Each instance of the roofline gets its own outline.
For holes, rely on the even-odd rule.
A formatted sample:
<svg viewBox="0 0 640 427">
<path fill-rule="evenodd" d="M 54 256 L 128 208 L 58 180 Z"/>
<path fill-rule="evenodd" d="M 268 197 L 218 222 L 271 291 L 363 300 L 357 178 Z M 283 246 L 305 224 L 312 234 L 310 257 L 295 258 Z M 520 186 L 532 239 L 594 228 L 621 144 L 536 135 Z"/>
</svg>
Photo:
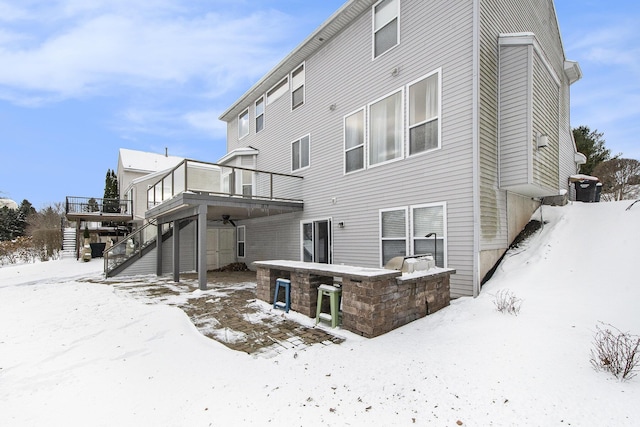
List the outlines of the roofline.
<svg viewBox="0 0 640 427">
<path fill-rule="evenodd" d="M 230 107 L 220 115 L 218 119 L 228 122 L 235 117 L 248 101 L 258 97 L 287 75 L 294 68 L 319 49 L 363 12 L 379 0 L 349 0 L 313 32 L 281 61 L 246 92 Z"/>
</svg>

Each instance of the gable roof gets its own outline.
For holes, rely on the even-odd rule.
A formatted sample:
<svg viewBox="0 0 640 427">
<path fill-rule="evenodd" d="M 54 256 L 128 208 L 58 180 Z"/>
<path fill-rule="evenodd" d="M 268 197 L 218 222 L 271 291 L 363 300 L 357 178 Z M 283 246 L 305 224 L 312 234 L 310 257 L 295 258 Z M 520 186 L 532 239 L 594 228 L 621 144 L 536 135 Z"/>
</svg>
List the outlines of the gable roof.
<svg viewBox="0 0 640 427">
<path fill-rule="evenodd" d="M 122 165 L 123 169 L 129 171 L 152 173 L 155 172 L 173 168 L 185 159 L 177 156 L 171 156 L 154 153 L 140 151 L 121 148 L 119 151 L 119 165 Z"/>
<path fill-rule="evenodd" d="M 243 109 L 289 74 L 292 70 L 324 45 L 329 39 L 333 37 L 379 0 L 350 0 L 332 15 L 277 65 L 234 103 L 230 108 L 223 112 L 219 119 L 228 122 L 235 118 Z"/>
</svg>

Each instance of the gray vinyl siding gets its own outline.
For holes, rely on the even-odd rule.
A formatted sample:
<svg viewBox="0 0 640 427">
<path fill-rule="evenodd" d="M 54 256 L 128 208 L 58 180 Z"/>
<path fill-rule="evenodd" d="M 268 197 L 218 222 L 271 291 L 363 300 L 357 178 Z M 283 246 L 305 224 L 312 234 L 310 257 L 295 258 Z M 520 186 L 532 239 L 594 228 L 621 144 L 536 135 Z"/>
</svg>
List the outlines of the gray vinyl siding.
<svg viewBox="0 0 640 427">
<path fill-rule="evenodd" d="M 575 199 L 574 193 L 568 181 L 568 177 L 579 172 L 578 168 L 575 162 L 575 156 L 576 148 L 571 129 L 570 118 L 570 88 L 567 77 L 562 73 L 561 77 L 564 83 L 561 87 L 560 92 L 560 102 L 559 106 L 560 112 L 559 133 L 559 152 L 560 172 L 558 178 L 558 188 L 568 190 L 570 195 Z"/>
<path fill-rule="evenodd" d="M 557 189 L 559 170 L 559 88 L 537 54 L 533 55 L 533 122 L 532 149 L 535 154 L 535 160 L 533 164 L 533 182 L 548 190 L 556 194 Z M 536 136 L 538 133 L 548 135 L 548 146 L 538 149 Z"/>
<path fill-rule="evenodd" d="M 115 275 L 117 277 L 156 274 L 157 251 L 158 250 L 154 248 L 149 252 L 132 264 L 119 273 Z"/>
<path fill-rule="evenodd" d="M 303 213 L 243 222 L 247 227 L 247 256 L 249 260 L 284 258 L 300 260 L 300 221 L 333 218 L 333 263 L 380 267 L 379 209 L 445 202 L 447 210 L 448 267 L 457 269 L 451 283 L 452 296 L 471 295 L 473 287 L 473 230 L 472 85 L 472 3 L 464 0 L 445 2 L 419 2 L 401 1 L 400 44 L 374 61 L 371 57 L 371 9 L 355 20 L 305 61 L 305 104 L 291 112 L 289 92 L 265 108 L 265 129 L 257 134 L 252 124 L 249 136 L 237 141 L 237 117 L 228 124 L 228 150 L 249 146 L 258 148 L 257 169 L 291 173 L 291 142 L 309 133 L 311 146 L 310 167 L 295 173 L 304 177 L 302 183 Z M 403 159 L 344 175 L 343 117 L 377 100 L 438 69 L 441 69 L 442 94 L 441 115 L 441 149 L 409 157 L 405 137 L 405 155 Z M 404 97 L 405 131 L 407 110 L 405 93 Z M 250 108 L 250 123 L 254 123 L 253 108 Z M 397 67 L 400 73 L 393 77 L 392 70 Z M 336 227 L 339 221 L 346 223 L 344 228 Z"/>
<path fill-rule="evenodd" d="M 283 214 L 265 218 L 238 222 L 238 225 L 243 225 L 246 227 L 245 232 L 245 257 L 243 260 L 250 268 L 254 261 L 281 259 L 290 260 L 300 260 L 300 214 Z"/>
<path fill-rule="evenodd" d="M 529 61 L 531 47 L 524 45 L 518 46 L 503 46 L 500 51 L 500 85 L 499 93 L 500 101 L 499 140 L 500 188 L 517 185 L 528 181 L 531 174 L 530 121 L 531 79 Z"/>
<path fill-rule="evenodd" d="M 179 237 L 180 241 L 180 272 L 192 272 L 196 270 L 197 257 L 196 252 L 196 229 L 197 231 L 196 221 L 192 220 L 181 228 Z M 162 274 L 173 273 L 173 235 L 163 242 L 162 253 L 162 265 L 163 267 Z"/>
<path fill-rule="evenodd" d="M 480 0 L 480 53 L 479 131 L 480 209 L 480 250 L 506 249 L 510 239 L 507 222 L 507 201 L 506 192 L 499 189 L 497 164 L 498 160 L 497 143 L 498 139 L 498 36 L 502 33 L 513 33 L 530 32 L 534 33 L 545 55 L 558 76 L 562 73 L 564 58 L 560 36 L 552 0 L 531 0 L 524 2 L 520 0 Z"/>
</svg>

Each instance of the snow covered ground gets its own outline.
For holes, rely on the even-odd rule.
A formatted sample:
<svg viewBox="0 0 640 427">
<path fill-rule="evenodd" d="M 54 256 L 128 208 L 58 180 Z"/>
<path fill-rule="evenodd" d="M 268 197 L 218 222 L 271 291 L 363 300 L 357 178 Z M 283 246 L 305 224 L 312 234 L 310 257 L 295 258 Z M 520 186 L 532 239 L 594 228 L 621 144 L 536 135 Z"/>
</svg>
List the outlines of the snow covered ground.
<svg viewBox="0 0 640 427">
<path fill-rule="evenodd" d="M 95 426 L 342 425 L 533 426 L 627 426 L 640 425 L 640 376 L 624 382 L 590 367 L 589 356 L 596 325 L 601 321 L 640 335 L 640 275 L 637 262 L 640 251 L 640 204 L 625 212 L 630 202 L 592 204 L 577 203 L 561 208 L 543 206 L 544 228 L 508 257 L 478 298 L 459 298 L 448 308 L 375 339 L 364 339 L 341 330 L 345 343 L 263 358 L 247 356 L 202 336 L 180 309 L 162 305 L 146 305 L 111 288 L 79 279 L 100 276 L 102 263 L 66 260 L 0 268 L 0 426 Z M 506 287 L 524 301 L 519 316 L 497 313 L 492 296 Z"/>
</svg>

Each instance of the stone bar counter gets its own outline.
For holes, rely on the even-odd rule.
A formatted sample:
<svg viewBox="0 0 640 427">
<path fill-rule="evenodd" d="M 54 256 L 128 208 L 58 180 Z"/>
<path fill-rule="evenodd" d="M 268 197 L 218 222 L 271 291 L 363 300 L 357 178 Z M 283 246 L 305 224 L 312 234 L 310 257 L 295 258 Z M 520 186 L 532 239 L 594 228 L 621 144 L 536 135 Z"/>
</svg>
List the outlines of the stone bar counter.
<svg viewBox="0 0 640 427">
<path fill-rule="evenodd" d="M 282 278 L 291 280 L 291 309 L 310 317 L 315 317 L 318 289 L 321 284 L 342 284 L 342 328 L 369 338 L 383 334 L 448 306 L 450 299 L 450 275 L 455 273 L 454 269 L 437 268 L 405 274 L 396 270 L 281 260 L 254 262 L 257 272 L 257 298 L 272 304 L 277 279 Z"/>
</svg>

